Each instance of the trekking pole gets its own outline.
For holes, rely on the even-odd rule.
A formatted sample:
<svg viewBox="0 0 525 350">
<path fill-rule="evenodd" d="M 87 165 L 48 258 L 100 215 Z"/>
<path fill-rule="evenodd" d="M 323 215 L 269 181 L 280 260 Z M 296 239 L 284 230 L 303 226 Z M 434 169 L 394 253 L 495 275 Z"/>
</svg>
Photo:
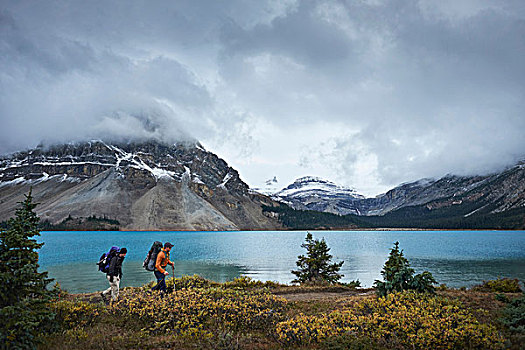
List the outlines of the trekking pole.
<svg viewBox="0 0 525 350">
<path fill-rule="evenodd" d="M 173 287 L 173 293 L 175 293 L 175 278 L 174 269 L 174 265 L 172 265 L 172 271 Z"/>
</svg>

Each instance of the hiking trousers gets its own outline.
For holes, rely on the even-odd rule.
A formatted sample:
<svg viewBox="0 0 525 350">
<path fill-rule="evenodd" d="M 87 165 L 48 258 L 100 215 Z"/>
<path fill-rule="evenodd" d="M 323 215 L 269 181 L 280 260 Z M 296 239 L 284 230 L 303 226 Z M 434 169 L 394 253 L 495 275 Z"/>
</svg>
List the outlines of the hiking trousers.
<svg viewBox="0 0 525 350">
<path fill-rule="evenodd" d="M 154 271 L 155 276 L 157 280 L 157 285 L 152 288 L 152 290 L 158 290 L 164 293 L 166 292 L 166 287 L 165 278 L 166 276 L 162 273 L 158 271 Z"/>
<path fill-rule="evenodd" d="M 117 276 L 113 276 L 113 282 L 110 280 L 112 276 L 107 275 L 107 277 L 110 287 L 106 290 L 102 292 L 105 296 L 106 295 L 111 293 L 111 297 L 112 301 L 116 301 L 118 298 L 119 294 L 119 290 L 120 278 Z"/>
</svg>

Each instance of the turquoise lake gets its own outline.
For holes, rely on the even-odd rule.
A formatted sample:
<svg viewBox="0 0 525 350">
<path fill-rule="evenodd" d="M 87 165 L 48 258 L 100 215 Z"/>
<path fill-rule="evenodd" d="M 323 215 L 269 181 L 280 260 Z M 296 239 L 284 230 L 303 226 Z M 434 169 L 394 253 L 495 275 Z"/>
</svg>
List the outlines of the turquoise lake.
<svg viewBox="0 0 525 350">
<path fill-rule="evenodd" d="M 40 266 L 65 289 L 73 293 L 98 291 L 109 287 L 104 274 L 97 271 L 97 262 L 101 254 L 114 245 L 128 248 L 128 253 L 123 265 L 122 286 L 137 286 L 154 280 L 153 273 L 142 269 L 142 263 L 153 241 L 169 241 L 174 244 L 171 257 L 175 264 L 175 276 L 198 274 L 206 278 L 222 282 L 244 275 L 263 281 L 269 280 L 289 284 L 295 276 L 289 272 L 296 267 L 297 256 L 306 252 L 301 246 L 307 231 L 176 232 L 98 232 L 42 232 L 38 240 L 45 243 L 40 252 Z M 394 242 L 399 240 L 400 246 L 416 272 L 430 271 L 439 283 L 444 283 L 452 287 L 471 286 L 486 280 L 502 277 L 510 277 L 525 280 L 525 231 L 311 231 L 315 238 L 325 238 L 333 256 L 333 261 L 345 261 L 341 271 L 344 275 L 343 282 L 359 279 L 363 286 L 370 287 L 376 279 L 381 279 L 380 272 Z"/>
</svg>

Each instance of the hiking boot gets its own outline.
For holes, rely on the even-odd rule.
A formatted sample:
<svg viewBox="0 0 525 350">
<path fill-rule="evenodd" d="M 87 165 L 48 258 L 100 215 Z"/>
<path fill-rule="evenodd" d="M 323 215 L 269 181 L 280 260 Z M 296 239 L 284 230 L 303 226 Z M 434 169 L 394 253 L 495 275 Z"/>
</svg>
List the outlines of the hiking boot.
<svg viewBox="0 0 525 350">
<path fill-rule="evenodd" d="M 109 300 L 107 300 L 103 292 L 99 294 L 101 295 L 99 296 L 101 296 L 103 301 L 104 301 L 105 305 L 109 305 Z"/>
</svg>

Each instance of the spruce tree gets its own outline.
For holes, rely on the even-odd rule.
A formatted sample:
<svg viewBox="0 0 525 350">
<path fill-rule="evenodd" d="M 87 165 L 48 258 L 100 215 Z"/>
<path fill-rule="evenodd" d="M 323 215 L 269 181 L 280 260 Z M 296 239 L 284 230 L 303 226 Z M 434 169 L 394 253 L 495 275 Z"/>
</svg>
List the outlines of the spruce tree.
<svg viewBox="0 0 525 350">
<path fill-rule="evenodd" d="M 433 284 L 437 283 L 430 272 L 425 271 L 421 274 L 414 275 L 415 271 L 410 266 L 408 259 L 404 258 L 403 251 L 399 249 L 399 242 L 395 242 L 393 247 L 390 252 L 389 257 L 385 264 L 381 273 L 384 279 L 384 281 L 375 280 L 374 286 L 378 295 L 383 296 L 393 292 L 400 292 L 406 290 L 414 290 L 418 292 L 425 292 L 434 293 L 435 291 Z"/>
<path fill-rule="evenodd" d="M 325 239 L 318 240 L 314 239 L 311 233 L 307 232 L 305 242 L 300 246 L 307 250 L 307 254 L 298 256 L 296 264 L 299 268 L 299 270 L 292 270 L 291 272 L 298 277 L 291 283 L 310 283 L 314 284 L 325 283 L 336 283 L 344 275 L 338 274 L 338 272 L 345 261 L 331 264 L 332 255 L 329 254 L 330 249 L 327 245 Z"/>
<path fill-rule="evenodd" d="M 38 272 L 38 254 L 36 250 L 42 248 L 43 244 L 31 238 L 40 235 L 38 228 L 39 218 L 33 210 L 36 206 L 30 191 L 15 213 L 15 217 L 8 221 L 7 229 L 0 231 L 0 344 L 0 348 L 19 349 L 35 349 L 39 334 L 51 326 L 54 315 L 47 306 L 54 293 L 46 289 L 47 285 L 51 282 L 46 272 Z"/>
</svg>

